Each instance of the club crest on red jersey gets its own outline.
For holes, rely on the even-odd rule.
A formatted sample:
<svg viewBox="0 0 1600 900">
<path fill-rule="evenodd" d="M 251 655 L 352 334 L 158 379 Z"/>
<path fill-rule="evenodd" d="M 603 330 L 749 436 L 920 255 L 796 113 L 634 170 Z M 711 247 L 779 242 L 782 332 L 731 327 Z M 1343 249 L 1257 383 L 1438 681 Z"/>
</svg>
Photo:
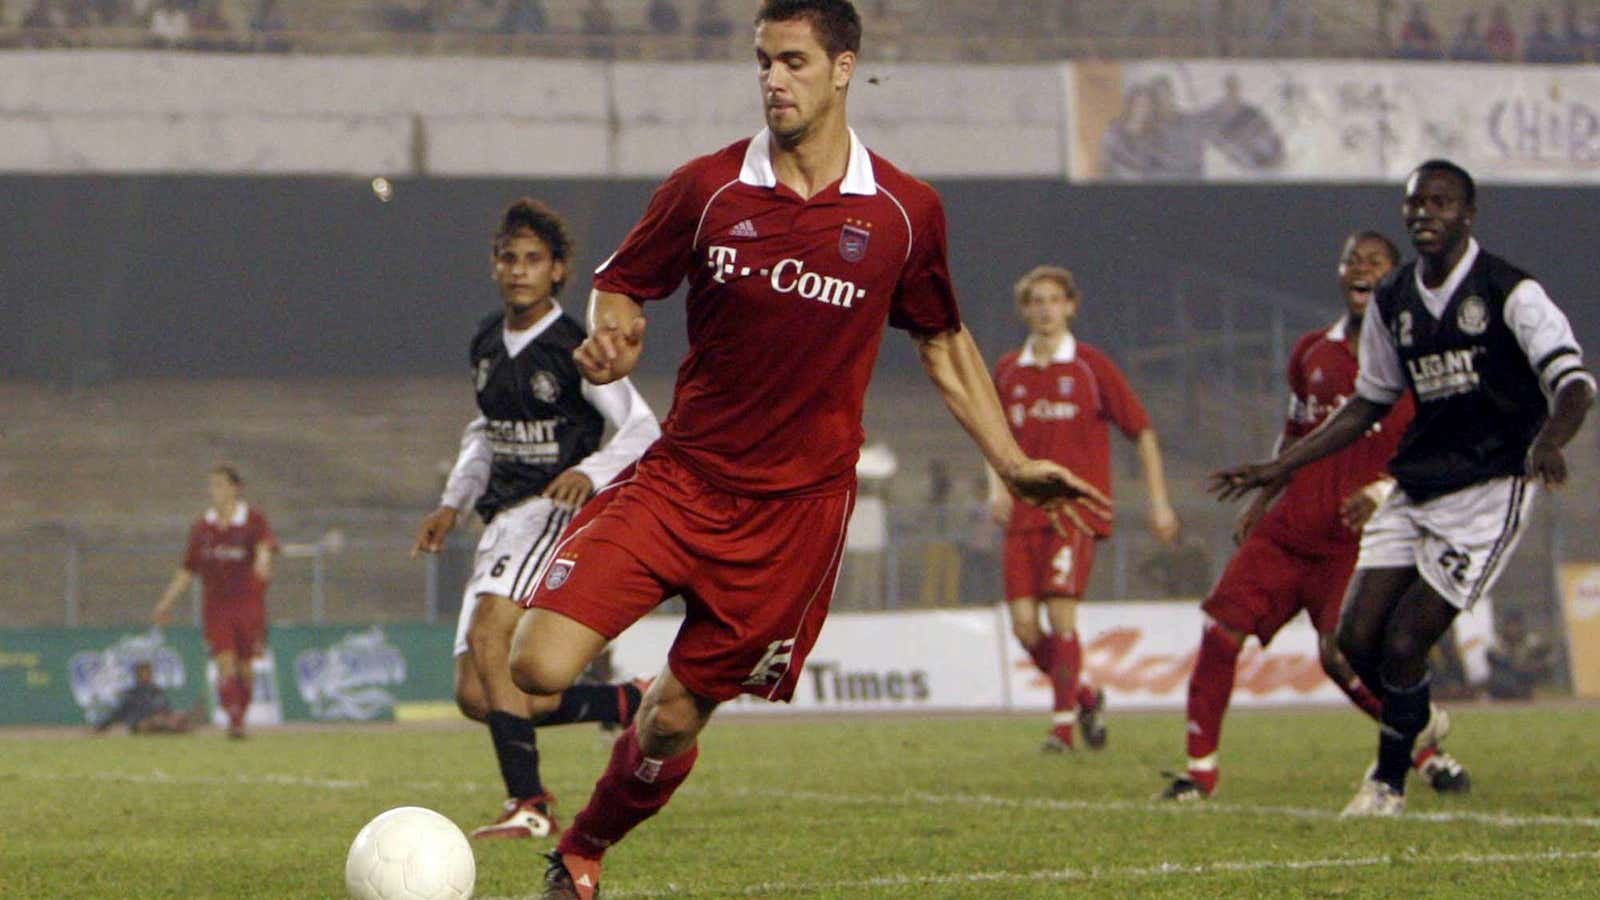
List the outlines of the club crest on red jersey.
<svg viewBox="0 0 1600 900">
<path fill-rule="evenodd" d="M 1073 392 L 1074 380 L 1073 376 L 1058 376 L 1058 389 L 1060 394 L 1065 395 L 1069 395 Z"/>
<path fill-rule="evenodd" d="M 865 258 L 871 235 L 869 223 L 860 220 L 848 219 L 841 232 L 839 246 L 841 256 L 847 261 L 852 263 L 859 262 Z"/>
<path fill-rule="evenodd" d="M 576 560 L 564 559 L 557 559 L 551 566 L 545 581 L 545 589 L 550 590 L 556 590 L 565 584 L 576 564 Z"/>
</svg>

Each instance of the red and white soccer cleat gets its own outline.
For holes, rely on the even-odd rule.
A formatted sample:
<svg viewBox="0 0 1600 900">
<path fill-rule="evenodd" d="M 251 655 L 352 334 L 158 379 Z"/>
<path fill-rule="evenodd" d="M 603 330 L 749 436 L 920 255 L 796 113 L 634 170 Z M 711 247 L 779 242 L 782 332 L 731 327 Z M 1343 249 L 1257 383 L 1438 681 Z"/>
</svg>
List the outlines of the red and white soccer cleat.
<svg viewBox="0 0 1600 900">
<path fill-rule="evenodd" d="M 554 797 L 548 793 L 521 800 L 507 799 L 502 815 L 494 822 L 476 829 L 469 836 L 474 839 L 499 838 L 532 838 L 558 835 L 561 831 L 558 821 L 548 808 L 554 803 Z"/>
</svg>

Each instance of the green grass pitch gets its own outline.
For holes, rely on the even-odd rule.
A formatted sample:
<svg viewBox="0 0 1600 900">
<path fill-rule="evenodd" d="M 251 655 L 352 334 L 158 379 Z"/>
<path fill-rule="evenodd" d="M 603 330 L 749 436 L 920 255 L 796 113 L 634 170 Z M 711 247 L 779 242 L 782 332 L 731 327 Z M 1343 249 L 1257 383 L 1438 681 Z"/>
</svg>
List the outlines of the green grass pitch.
<svg viewBox="0 0 1600 900">
<path fill-rule="evenodd" d="M 603 897 L 634 897 L 1407 897 L 1600 897 L 1600 707 L 1565 704 L 1531 708 L 1459 707 L 1448 747 L 1470 768 L 1476 786 L 1469 797 L 1440 797 L 1414 782 L 1404 820 L 1344 822 L 1336 818 L 1372 753 L 1375 727 L 1351 710 L 1236 712 L 1226 725 L 1221 790 L 1210 803 L 1173 808 L 1149 801 L 1162 784 L 1156 771 L 1182 762 L 1182 718 L 1172 713 L 1111 716 L 1111 745 L 1102 753 L 1042 757 L 1043 717 L 723 720 L 707 730 L 697 771 L 668 808 L 609 854 Z M 416 804 L 438 809 L 468 830 L 492 814 L 502 799 L 486 733 L 465 727 L 364 727 L 263 731 L 237 744 L 212 731 L 170 738 L 0 732 L 0 896 L 33 898 L 194 897 L 259 898 L 342 897 L 342 863 L 349 840 L 367 819 L 388 807 Z M 605 743 L 593 726 L 541 731 L 545 773 L 564 822 L 579 808 L 605 760 Z M 477 845 L 478 898 L 528 897 L 536 883 L 546 842 L 499 841 Z"/>
</svg>

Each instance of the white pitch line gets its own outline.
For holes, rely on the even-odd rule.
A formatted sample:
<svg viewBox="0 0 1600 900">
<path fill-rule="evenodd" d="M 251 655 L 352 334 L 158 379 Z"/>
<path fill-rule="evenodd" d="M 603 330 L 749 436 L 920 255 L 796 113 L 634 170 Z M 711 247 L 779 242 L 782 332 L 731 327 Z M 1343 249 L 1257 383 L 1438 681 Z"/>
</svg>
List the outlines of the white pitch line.
<svg viewBox="0 0 1600 900">
<path fill-rule="evenodd" d="M 992 871 L 957 874 L 890 875 L 850 880 L 823 881 L 763 882 L 716 892 L 718 896 L 766 897 L 789 893 L 815 893 L 825 891 L 942 886 L 1142 880 L 1182 875 L 1187 876 L 1369 868 L 1390 865 L 1491 865 L 1584 860 L 1600 860 L 1600 851 L 1546 851 L 1534 853 L 1512 854 L 1393 855 L 1295 860 L 1226 861 L 1202 864 L 1161 863 L 1157 865 L 1098 869 L 1062 869 L 1027 872 Z M 657 898 L 693 895 L 706 896 L 706 889 L 669 884 L 660 888 L 607 890 L 604 896 L 618 898 Z M 529 900 L 533 895 L 518 897 L 488 897 L 481 900 Z"/>
<path fill-rule="evenodd" d="M 745 789 L 698 791 L 704 796 L 763 799 L 770 798 L 798 799 L 837 805 L 959 805 L 996 808 L 1094 812 L 1117 811 L 1182 815 L 1235 815 L 1324 820 L 1339 820 L 1340 814 L 1329 809 L 1253 805 L 1208 801 L 1197 803 L 1177 803 L 1156 801 L 1025 799 L 979 794 L 942 794 L 912 791 L 895 794 L 835 794 L 801 791 L 761 791 Z M 1600 817 L 1575 817 L 1548 815 L 1521 815 L 1496 811 L 1490 812 L 1406 812 L 1405 819 L 1444 823 L 1467 823 L 1506 828 L 1546 827 L 1600 828 Z"/>
<path fill-rule="evenodd" d="M 915 791 L 892 794 L 836 794 L 820 792 L 709 788 L 687 785 L 681 794 L 709 799 L 770 799 L 801 800 L 833 805 L 882 806 L 886 805 L 947 806 L 951 805 L 1064 812 L 1100 812 L 1111 811 L 1182 815 L 1227 815 L 1318 820 L 1341 820 L 1338 813 L 1329 809 L 1237 804 L 1215 801 L 1182 804 L 1151 801 L 1028 799 L 982 794 L 943 794 Z M 379 789 L 497 791 L 501 785 L 483 782 L 399 781 L 348 779 L 320 779 L 288 774 L 234 775 L 174 775 L 158 770 L 145 773 L 96 773 L 86 776 L 49 773 L 0 773 L 0 778 L 11 777 L 32 781 L 101 781 L 126 784 L 301 787 L 326 790 L 362 790 Z M 1464 823 L 1511 829 L 1542 827 L 1600 829 L 1600 816 L 1526 815 L 1497 811 L 1406 812 L 1406 820 L 1440 823 Z"/>
</svg>

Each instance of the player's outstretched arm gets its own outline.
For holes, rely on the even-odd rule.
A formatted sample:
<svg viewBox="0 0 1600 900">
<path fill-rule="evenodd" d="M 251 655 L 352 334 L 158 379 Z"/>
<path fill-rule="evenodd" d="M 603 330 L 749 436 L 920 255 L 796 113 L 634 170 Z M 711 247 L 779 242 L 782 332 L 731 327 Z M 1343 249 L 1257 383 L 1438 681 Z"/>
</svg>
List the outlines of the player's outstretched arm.
<svg viewBox="0 0 1600 900">
<path fill-rule="evenodd" d="M 1315 429 L 1271 461 L 1237 466 L 1211 474 L 1208 489 L 1224 501 L 1236 499 L 1256 488 L 1286 481 L 1291 474 L 1302 466 L 1342 449 L 1357 440 L 1389 411 L 1391 404 L 1379 403 L 1357 395 L 1344 404 L 1337 413 L 1329 417 Z"/>
<path fill-rule="evenodd" d="M 639 303 L 626 295 L 597 290 L 591 293 L 588 316 L 589 336 L 574 352 L 574 358 L 584 378 L 594 384 L 606 384 L 628 376 L 634 369 L 642 352 L 646 322 Z"/>
<path fill-rule="evenodd" d="M 1076 527 L 1084 527 L 1065 501 L 1081 502 L 1095 514 L 1109 519 L 1111 513 L 1110 502 L 1100 491 L 1064 467 L 1050 461 L 1027 458 L 1012 436 L 984 360 L 969 332 L 964 328 L 915 337 L 924 370 L 943 396 L 948 408 L 976 443 L 985 458 L 1010 491 L 1026 501 L 1056 510 L 1071 519 Z"/>
<path fill-rule="evenodd" d="M 1566 480 L 1567 470 L 1562 449 L 1578 433 L 1595 398 L 1595 386 L 1586 379 L 1569 379 L 1556 394 L 1551 415 L 1534 439 L 1529 450 L 1526 468 L 1528 476 L 1538 479 L 1548 486 L 1560 485 Z"/>
</svg>

